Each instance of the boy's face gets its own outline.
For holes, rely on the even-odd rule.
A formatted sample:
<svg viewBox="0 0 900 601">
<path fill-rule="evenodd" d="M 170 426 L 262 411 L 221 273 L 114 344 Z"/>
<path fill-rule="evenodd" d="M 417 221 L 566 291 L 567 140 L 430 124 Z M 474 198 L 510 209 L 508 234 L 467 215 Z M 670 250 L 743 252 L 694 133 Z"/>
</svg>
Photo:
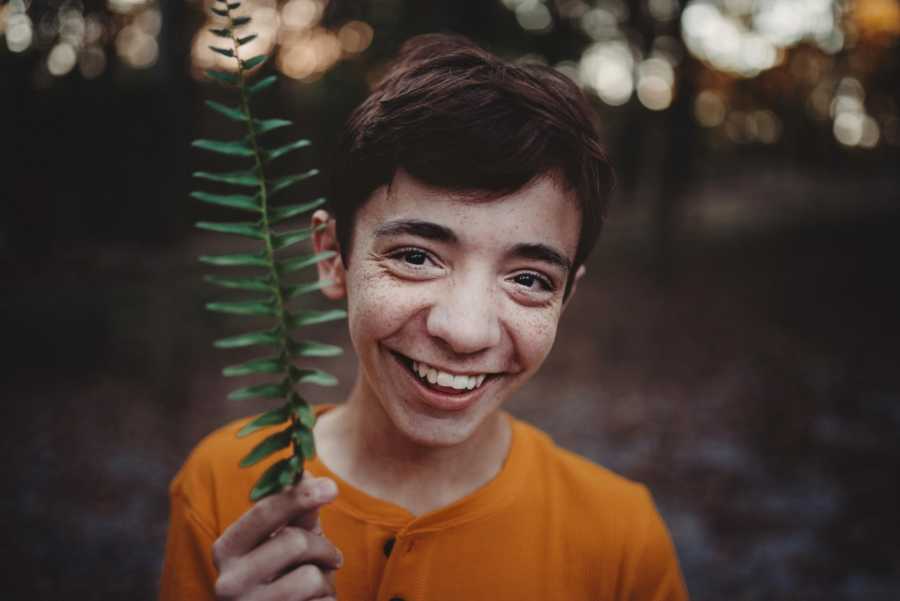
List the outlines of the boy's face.
<svg viewBox="0 0 900 601">
<path fill-rule="evenodd" d="M 580 214 L 573 196 L 546 176 L 510 195 L 493 200 L 463 198 L 443 190 L 431 188 L 399 170 L 390 187 L 379 188 L 358 211 L 346 270 L 338 258 L 321 267 L 321 275 L 337 283 L 325 292 L 334 298 L 347 294 L 350 335 L 361 366 L 355 393 L 380 408 L 401 434 L 415 443 L 430 446 L 450 446 L 466 441 L 540 366 L 552 347 L 563 306 L 563 295 L 579 236 Z M 314 238 L 318 251 L 334 245 L 333 228 Z"/>
</svg>

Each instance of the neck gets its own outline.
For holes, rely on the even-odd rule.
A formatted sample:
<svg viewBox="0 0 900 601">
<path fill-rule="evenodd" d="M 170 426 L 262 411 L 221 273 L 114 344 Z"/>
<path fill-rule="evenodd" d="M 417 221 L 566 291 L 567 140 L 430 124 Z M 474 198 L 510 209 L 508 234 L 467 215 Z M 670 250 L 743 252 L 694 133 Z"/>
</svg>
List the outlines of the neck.
<svg viewBox="0 0 900 601">
<path fill-rule="evenodd" d="M 376 400 L 364 398 L 358 385 L 346 403 L 323 415 L 315 430 L 319 459 L 341 479 L 371 495 L 403 507 L 416 516 L 450 504 L 485 485 L 499 473 L 510 447 L 511 432 L 507 415 L 495 410 L 464 442 L 450 446 L 424 446 L 409 439 L 398 430 Z"/>
</svg>

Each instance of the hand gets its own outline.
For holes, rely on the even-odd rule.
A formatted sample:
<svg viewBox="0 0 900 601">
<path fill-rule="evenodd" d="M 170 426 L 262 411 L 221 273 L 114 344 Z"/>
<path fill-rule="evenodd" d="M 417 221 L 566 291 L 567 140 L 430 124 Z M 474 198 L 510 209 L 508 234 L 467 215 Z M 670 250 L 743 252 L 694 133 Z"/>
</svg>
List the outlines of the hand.
<svg viewBox="0 0 900 601">
<path fill-rule="evenodd" d="M 323 536 L 318 519 L 318 511 L 321 506 L 333 501 L 337 494 L 337 487 L 332 480 L 325 478 L 314 478 L 307 472 L 296 486 L 259 501 L 213 543 L 213 559 L 219 573 L 215 586 L 216 598 L 221 601 L 267 601 L 271 600 L 312 601 L 335 601 L 335 591 L 330 571 L 339 568 L 343 560 L 340 551 Z"/>
</svg>

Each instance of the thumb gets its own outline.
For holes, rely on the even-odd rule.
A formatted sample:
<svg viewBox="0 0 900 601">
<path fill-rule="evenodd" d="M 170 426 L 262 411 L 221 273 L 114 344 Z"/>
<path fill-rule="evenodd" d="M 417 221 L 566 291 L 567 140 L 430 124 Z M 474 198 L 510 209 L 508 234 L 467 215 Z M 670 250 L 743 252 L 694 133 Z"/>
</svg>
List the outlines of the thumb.
<svg viewBox="0 0 900 601">
<path fill-rule="evenodd" d="M 322 534 L 319 518 L 319 511 L 322 506 L 331 502 L 336 498 L 338 490 L 334 481 L 328 478 L 317 478 L 306 472 L 297 487 L 296 493 L 309 500 L 304 504 L 303 510 L 299 512 L 290 520 L 289 524 L 317 534 Z"/>
</svg>

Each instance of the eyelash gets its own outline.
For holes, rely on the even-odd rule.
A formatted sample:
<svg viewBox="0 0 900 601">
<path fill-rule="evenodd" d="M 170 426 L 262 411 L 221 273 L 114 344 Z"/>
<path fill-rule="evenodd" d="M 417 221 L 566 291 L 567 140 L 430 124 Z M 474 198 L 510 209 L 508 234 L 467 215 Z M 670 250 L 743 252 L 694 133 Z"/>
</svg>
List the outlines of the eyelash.
<svg viewBox="0 0 900 601">
<path fill-rule="evenodd" d="M 414 254 L 422 255 L 427 260 L 435 261 L 428 252 L 422 249 L 414 247 L 403 247 L 405 248 L 398 249 L 388 254 L 388 257 L 392 259 L 403 263 L 412 268 L 422 268 L 426 265 L 422 264 L 411 263 L 405 260 L 409 255 Z"/>
<path fill-rule="evenodd" d="M 515 280 L 522 276 L 529 276 L 535 278 L 535 280 L 541 284 L 546 292 L 551 292 L 555 291 L 555 287 L 552 281 L 547 277 L 535 272 L 522 272 L 515 275 L 512 279 Z M 530 287 L 526 286 L 525 287 L 530 289 Z"/>
<path fill-rule="evenodd" d="M 412 269 L 421 269 L 425 267 L 425 263 L 421 264 L 412 263 L 406 260 L 411 254 L 421 255 L 427 261 L 436 262 L 428 252 L 420 248 L 414 247 L 405 247 L 392 251 L 387 255 L 389 258 L 402 263 L 406 266 Z M 543 288 L 547 292 L 554 292 L 556 288 L 553 282 L 548 277 L 536 272 L 527 271 L 518 273 L 510 279 L 514 281 L 521 276 L 529 276 L 534 278 Z M 521 284 L 523 288 L 530 289 L 530 287 Z"/>
</svg>

